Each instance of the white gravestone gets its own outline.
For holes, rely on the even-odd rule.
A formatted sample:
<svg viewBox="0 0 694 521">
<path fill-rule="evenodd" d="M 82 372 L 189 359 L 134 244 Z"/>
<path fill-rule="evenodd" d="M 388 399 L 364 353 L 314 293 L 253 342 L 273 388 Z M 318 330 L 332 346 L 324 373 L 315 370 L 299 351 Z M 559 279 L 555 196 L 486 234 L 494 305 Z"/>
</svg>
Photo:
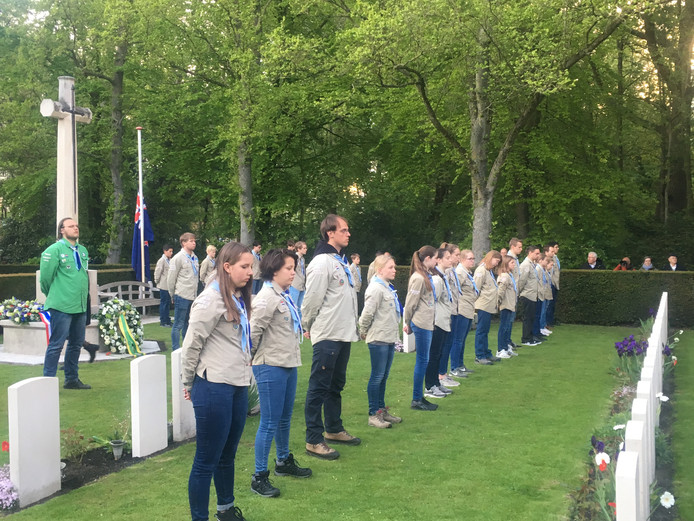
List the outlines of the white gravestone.
<svg viewBox="0 0 694 521">
<path fill-rule="evenodd" d="M 131 387 L 132 443 L 133 457 L 144 457 L 167 447 L 168 443 L 167 413 L 166 364 L 165 355 L 146 355 L 133 360 L 130 365 Z"/>
<path fill-rule="evenodd" d="M 641 422 L 648 427 L 648 403 L 646 399 L 635 398 L 632 403 L 632 420 Z M 654 450 L 655 445 L 654 440 L 653 431 L 647 427 L 645 431 L 646 440 L 645 445 L 646 450 L 649 451 Z M 649 485 L 654 480 L 655 476 L 655 469 L 646 464 L 650 461 L 650 457 L 647 457 L 641 460 L 644 461 L 644 465 L 641 466 L 645 467 Z"/>
<path fill-rule="evenodd" d="M 173 431 L 173 440 L 177 442 L 186 440 L 195 437 L 196 433 L 196 425 L 194 412 L 192 402 L 183 398 L 183 387 L 181 379 L 181 364 L 182 350 L 179 349 L 171 353 L 171 380 Z"/>
<path fill-rule="evenodd" d="M 617 521 L 643 521 L 648 514 L 642 515 L 638 498 L 638 479 L 639 461 L 637 453 L 625 451 L 620 454 L 617 464 L 616 471 L 616 508 L 617 512 L 616 517 Z"/>
<path fill-rule="evenodd" d="M 646 425 L 640 421 L 631 420 L 627 423 L 625 433 L 625 451 L 634 452 L 639 455 L 639 461 L 645 461 L 647 452 L 646 429 Z M 640 512 L 648 512 L 650 508 L 650 481 L 648 475 L 648 471 L 643 464 L 638 467 L 638 494 L 639 508 Z"/>
<path fill-rule="evenodd" d="M 649 470 L 649 476 L 654 476 L 655 462 L 655 428 L 657 424 L 655 418 L 657 415 L 656 409 L 658 400 L 653 392 L 653 387 L 650 381 L 638 381 L 637 388 L 636 399 L 647 399 L 647 433 L 648 449 L 647 460 L 640 463 L 646 465 Z"/>
<path fill-rule="evenodd" d="M 17 489 L 20 507 L 27 506 L 53 494 L 61 489 L 59 397 L 58 377 L 37 377 L 21 381 L 8 387 L 8 405 L 10 460 L 10 479 Z"/>
</svg>

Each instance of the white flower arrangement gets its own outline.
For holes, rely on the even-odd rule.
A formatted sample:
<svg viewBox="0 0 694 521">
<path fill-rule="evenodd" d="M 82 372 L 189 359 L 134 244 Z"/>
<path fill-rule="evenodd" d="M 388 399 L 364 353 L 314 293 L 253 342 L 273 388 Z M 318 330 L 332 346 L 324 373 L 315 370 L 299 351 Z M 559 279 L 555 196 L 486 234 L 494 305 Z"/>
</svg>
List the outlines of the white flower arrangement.
<svg viewBox="0 0 694 521">
<path fill-rule="evenodd" d="M 661 495 L 660 500 L 660 502 L 662 506 L 668 509 L 670 509 L 675 503 L 675 499 L 673 495 L 668 491 L 666 491 Z"/>
<path fill-rule="evenodd" d="M 103 339 L 106 346 L 114 353 L 127 353 L 127 346 L 119 327 L 118 322 L 121 312 L 125 314 L 126 321 L 133 336 L 140 346 L 143 341 L 143 329 L 140 314 L 128 301 L 117 298 L 113 298 L 100 306 L 98 314 L 98 319 L 100 334 Z"/>
</svg>

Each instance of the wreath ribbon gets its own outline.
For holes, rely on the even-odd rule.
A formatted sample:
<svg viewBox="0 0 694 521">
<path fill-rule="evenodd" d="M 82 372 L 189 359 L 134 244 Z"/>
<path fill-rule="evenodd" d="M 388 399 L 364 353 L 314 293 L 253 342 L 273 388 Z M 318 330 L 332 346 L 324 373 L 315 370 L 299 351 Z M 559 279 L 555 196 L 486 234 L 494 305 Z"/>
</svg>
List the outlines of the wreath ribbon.
<svg viewBox="0 0 694 521">
<path fill-rule="evenodd" d="M 121 312 L 119 316 L 118 321 L 119 328 L 124 339 L 126 344 L 127 349 L 129 354 L 136 357 L 143 355 L 138 344 L 133 335 L 128 325 L 126 320 L 125 313 Z"/>
</svg>

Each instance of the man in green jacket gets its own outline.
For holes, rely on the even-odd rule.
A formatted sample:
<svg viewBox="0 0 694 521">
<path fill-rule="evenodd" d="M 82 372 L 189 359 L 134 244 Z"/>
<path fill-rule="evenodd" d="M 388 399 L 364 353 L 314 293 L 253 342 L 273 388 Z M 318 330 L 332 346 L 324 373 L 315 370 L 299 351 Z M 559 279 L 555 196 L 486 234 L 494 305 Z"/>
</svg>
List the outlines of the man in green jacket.
<svg viewBox="0 0 694 521">
<path fill-rule="evenodd" d="M 47 299 L 43 307 L 50 312 L 50 336 L 44 362 L 44 376 L 52 377 L 56 376 L 58 363 L 66 338 L 68 341 L 64 361 L 65 378 L 64 389 L 92 389 L 89 385 L 82 383 L 78 377 L 78 365 L 79 355 L 85 339 L 88 287 L 88 253 L 85 247 L 77 243 L 79 236 L 79 227 L 72 218 L 63 218 L 58 225 L 59 240 L 42 253 L 40 265 L 40 286 Z"/>
</svg>

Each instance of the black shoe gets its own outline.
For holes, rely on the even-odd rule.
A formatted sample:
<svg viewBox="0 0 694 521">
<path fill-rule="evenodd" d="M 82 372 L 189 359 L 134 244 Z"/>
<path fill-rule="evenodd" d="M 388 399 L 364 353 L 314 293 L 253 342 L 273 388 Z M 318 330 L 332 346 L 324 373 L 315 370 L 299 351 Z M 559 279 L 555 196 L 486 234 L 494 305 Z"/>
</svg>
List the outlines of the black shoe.
<svg viewBox="0 0 694 521">
<path fill-rule="evenodd" d="M 215 515 L 215 519 L 219 521 L 246 521 L 242 514 L 241 510 L 237 507 L 231 507 L 230 509 L 223 512 L 218 511 Z"/>
<path fill-rule="evenodd" d="M 538 336 L 540 337 L 534 337 L 534 339 L 533 339 L 535 343 L 540 344 L 538 343 L 543 343 L 546 339 L 546 337 Z"/>
<path fill-rule="evenodd" d="M 89 361 L 89 363 L 93 363 L 95 359 L 96 354 L 99 349 L 99 345 L 95 344 L 92 344 L 88 342 L 84 342 L 83 347 L 86 351 L 87 350 L 90 356 Z"/>
<path fill-rule="evenodd" d="M 471 374 L 475 372 L 474 370 L 470 370 L 465 366 L 464 365 L 460 367 L 457 369 L 464 371 L 465 373 L 469 373 Z"/>
<path fill-rule="evenodd" d="M 520 346 L 516 344 L 512 341 L 511 340 L 510 344 L 513 349 L 515 349 L 519 347 L 520 347 Z"/>
<path fill-rule="evenodd" d="M 432 411 L 437 410 L 438 406 L 429 402 L 424 399 L 419 400 L 413 400 L 411 403 L 411 409 L 416 410 L 428 411 Z"/>
<path fill-rule="evenodd" d="M 269 471 L 265 471 L 257 473 L 252 476 L 251 487 L 251 491 L 264 497 L 278 497 L 280 494 L 280 490 L 272 485 L 269 479 Z"/>
<path fill-rule="evenodd" d="M 293 454 L 290 453 L 286 459 L 282 461 L 277 461 L 275 467 L 274 474 L 278 476 L 290 476 L 302 478 L 307 478 L 311 476 L 312 472 L 310 468 L 301 468 L 294 459 Z"/>
<path fill-rule="evenodd" d="M 489 359 L 492 362 L 501 362 L 502 360 L 502 358 L 494 356 L 489 357 Z"/>
<path fill-rule="evenodd" d="M 164 324 L 160 324 L 161 327 L 171 328 L 172 327 L 172 323 L 168 323 Z"/>
<path fill-rule="evenodd" d="M 475 358 L 475 363 L 479 364 L 480 365 L 494 365 L 492 361 L 486 358 Z"/>
<path fill-rule="evenodd" d="M 86 390 L 91 389 L 91 385 L 85 384 L 78 379 L 75 380 L 67 381 L 66 381 L 63 386 L 64 389 L 73 389 Z"/>
</svg>

